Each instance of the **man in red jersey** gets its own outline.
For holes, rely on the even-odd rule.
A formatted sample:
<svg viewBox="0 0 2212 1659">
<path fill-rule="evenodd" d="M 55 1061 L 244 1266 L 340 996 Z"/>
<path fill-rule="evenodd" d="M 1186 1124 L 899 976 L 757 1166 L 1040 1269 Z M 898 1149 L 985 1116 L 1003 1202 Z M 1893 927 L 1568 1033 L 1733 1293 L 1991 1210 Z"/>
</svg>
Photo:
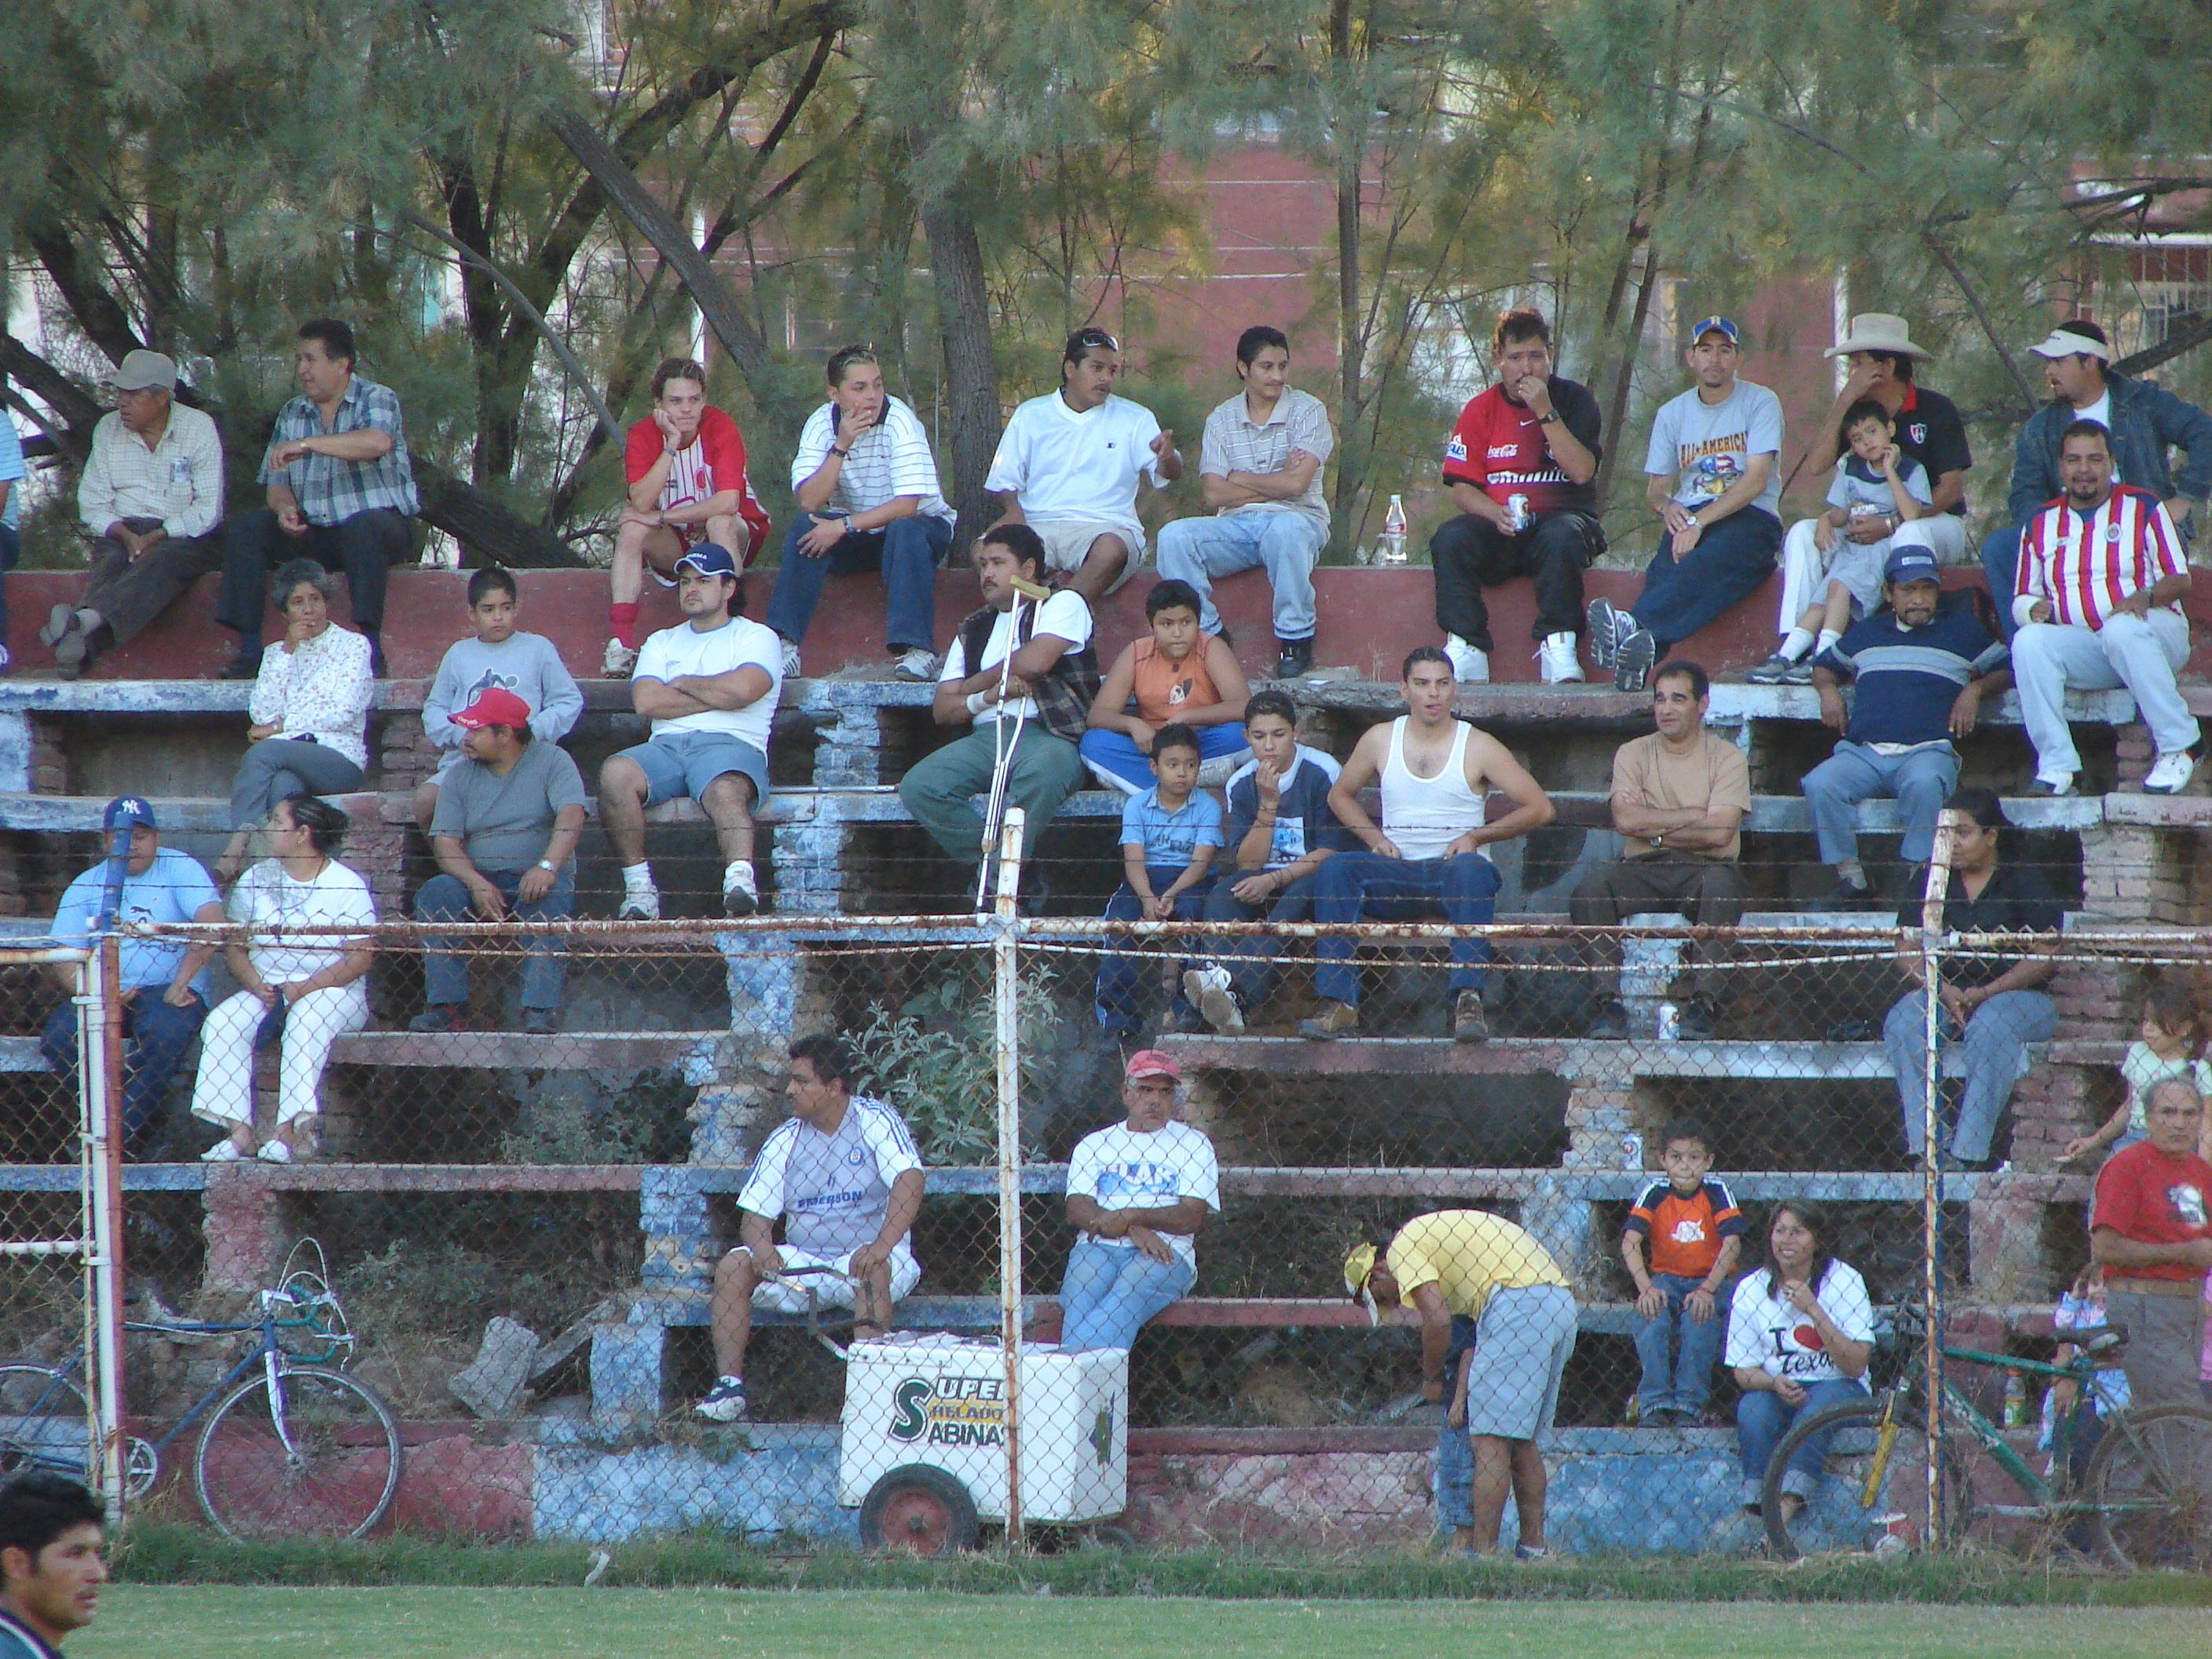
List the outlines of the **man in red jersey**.
<svg viewBox="0 0 2212 1659">
<path fill-rule="evenodd" d="M 2212 1166 L 2198 1152 L 2204 1104 L 2188 1081 L 2177 1078 L 2154 1084 L 2146 1103 L 2146 1138 L 2111 1158 L 2098 1175 L 2092 1219 L 2092 1260 L 2105 1267 L 2109 1320 L 2130 1334 L 2121 1359 L 2134 1407 L 2201 1403 L 2198 1375 L 2204 1316 L 2203 1284 L 2212 1264 L 2212 1222 L 2206 1207 L 2212 1196 Z"/>
<path fill-rule="evenodd" d="M 1602 416 L 1586 387 L 1553 374 L 1550 329 L 1534 309 L 1514 309 L 1500 314 L 1492 349 L 1499 382 L 1468 402 L 1448 442 L 1442 475 L 1460 514 L 1437 528 L 1431 542 L 1437 623 L 1447 634 L 1444 648 L 1460 682 L 1487 682 L 1492 640 L 1482 588 L 1526 574 L 1534 577 L 1538 611 L 1534 632 L 1544 684 L 1583 680 L 1575 646 L 1583 617 L 1583 571 L 1606 549 L 1592 488 L 1601 455 Z"/>
</svg>

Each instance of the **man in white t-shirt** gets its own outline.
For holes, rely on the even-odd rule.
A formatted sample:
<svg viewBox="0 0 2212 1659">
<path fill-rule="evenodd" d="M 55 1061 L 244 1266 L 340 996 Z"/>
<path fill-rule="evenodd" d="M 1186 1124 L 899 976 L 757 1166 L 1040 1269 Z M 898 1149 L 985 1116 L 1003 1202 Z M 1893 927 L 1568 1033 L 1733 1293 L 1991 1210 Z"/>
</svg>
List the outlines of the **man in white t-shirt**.
<svg viewBox="0 0 2212 1659">
<path fill-rule="evenodd" d="M 998 524 L 1026 523 L 1036 531 L 1046 550 L 1048 566 L 1087 603 L 1093 603 L 1124 582 L 1145 544 L 1135 502 L 1140 475 L 1162 489 L 1182 476 L 1182 459 L 1151 411 L 1111 392 L 1123 368 L 1119 344 L 1107 331 L 1093 327 L 1076 331 L 1065 344 L 1059 391 L 1021 404 L 1006 426 L 984 484 L 1003 507 Z"/>
<path fill-rule="evenodd" d="M 1173 1116 L 1181 1074 L 1177 1061 L 1161 1051 L 1145 1048 L 1127 1060 L 1122 1096 L 1127 1120 L 1084 1137 L 1071 1156 L 1066 1184 L 1066 1214 L 1079 1234 L 1072 1249 L 1061 1292 L 1063 1350 L 1130 1348 L 1138 1330 L 1154 1315 L 1189 1291 L 1195 1273 L 1194 1238 L 1209 1212 L 1220 1210 L 1218 1163 L 1207 1136 Z"/>
<path fill-rule="evenodd" d="M 1014 580 L 1042 581 L 1046 555 L 1036 532 L 1027 525 L 1010 522 L 987 530 L 973 552 L 984 605 L 964 621 L 946 654 L 932 709 L 939 726 L 973 723 L 969 734 L 939 748 L 908 770 L 899 785 L 899 795 L 915 818 L 948 855 L 971 866 L 980 858 L 983 822 L 971 799 L 989 790 L 1005 740 L 1014 744 L 1006 799 L 1026 811 L 1023 856 L 1030 859 L 1045 824 L 1080 781 L 1084 769 L 1078 746 L 1100 683 L 1089 608 L 1077 592 L 1062 588 L 1039 603 L 1021 597 Z M 1031 882 L 1028 896 L 1036 900 L 1042 889 Z"/>
<path fill-rule="evenodd" d="M 742 1371 L 755 1310 L 796 1315 L 823 1305 L 853 1308 L 857 1338 L 879 1337 L 889 1328 L 896 1302 L 911 1293 L 921 1274 L 908 1239 L 924 1194 L 924 1169 L 908 1128 L 896 1109 L 882 1099 L 854 1093 L 856 1060 L 847 1043 L 818 1033 L 792 1042 L 787 1094 L 792 1115 L 764 1140 L 739 1195 L 741 1242 L 716 1264 L 709 1317 L 719 1380 L 695 1408 L 699 1415 L 716 1422 L 738 1422 L 749 1410 Z M 774 1243 L 778 1219 L 784 1224 L 785 1243 Z"/>
<path fill-rule="evenodd" d="M 660 898 L 646 859 L 644 814 L 648 808 L 681 794 L 696 798 L 714 826 L 725 864 L 723 894 L 725 914 L 740 917 L 756 913 L 760 903 L 753 865 L 753 809 L 770 794 L 766 753 L 782 680 L 781 652 L 774 631 L 742 616 L 742 580 L 726 548 L 704 542 L 677 563 L 679 605 L 688 622 L 651 635 L 640 653 L 632 676 L 633 708 L 653 722 L 651 738 L 609 757 L 599 774 L 599 799 L 604 823 L 623 870 L 624 893 L 617 920 L 657 920 Z"/>
<path fill-rule="evenodd" d="M 882 369 L 873 352 L 851 345 L 835 352 L 827 364 L 830 397 L 805 423 L 791 468 L 798 514 L 791 526 L 768 605 L 766 622 L 784 641 L 786 677 L 799 672 L 799 653 L 828 574 L 880 569 L 886 591 L 885 641 L 901 680 L 933 681 L 939 666 L 933 649 L 935 570 L 951 543 L 957 514 L 942 496 L 927 433 L 913 409 L 885 391 Z"/>
<path fill-rule="evenodd" d="M 1773 571 L 1784 531 L 1778 514 L 1781 484 L 1778 465 L 1784 424 L 1779 400 L 1770 389 L 1737 379 L 1741 333 L 1731 320 L 1714 315 L 1696 324 L 1685 361 L 1697 384 L 1657 410 L 1647 453 L 1647 502 L 1661 521 L 1662 534 L 1634 605 L 1622 611 L 1601 597 L 1589 605 L 1589 640 L 1595 664 L 1613 670 L 1617 689 L 1642 691 L 1653 666 L 1672 648 L 1753 592 Z"/>
</svg>

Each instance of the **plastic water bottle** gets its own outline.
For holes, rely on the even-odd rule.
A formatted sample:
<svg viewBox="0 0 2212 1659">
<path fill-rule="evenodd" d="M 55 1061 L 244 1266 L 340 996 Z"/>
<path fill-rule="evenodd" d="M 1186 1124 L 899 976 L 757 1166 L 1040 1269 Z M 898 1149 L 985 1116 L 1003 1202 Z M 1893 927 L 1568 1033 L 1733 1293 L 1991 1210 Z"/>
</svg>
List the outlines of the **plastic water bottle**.
<svg viewBox="0 0 2212 1659">
<path fill-rule="evenodd" d="M 1382 531 L 1376 547 L 1375 562 L 1378 565 L 1402 565 L 1407 562 L 1407 520 L 1401 495 L 1392 495 L 1389 499 Z"/>
</svg>

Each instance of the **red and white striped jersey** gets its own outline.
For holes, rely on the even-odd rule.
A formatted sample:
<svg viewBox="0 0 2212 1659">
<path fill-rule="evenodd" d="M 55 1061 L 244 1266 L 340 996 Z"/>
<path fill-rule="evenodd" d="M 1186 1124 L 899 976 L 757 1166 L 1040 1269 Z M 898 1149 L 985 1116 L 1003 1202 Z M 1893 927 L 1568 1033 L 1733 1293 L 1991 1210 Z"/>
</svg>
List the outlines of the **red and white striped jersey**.
<svg viewBox="0 0 2212 1659">
<path fill-rule="evenodd" d="M 2045 507 L 2027 526 L 2018 571 L 2017 594 L 2051 601 L 2054 623 L 2098 629 L 2126 596 L 2188 568 L 2179 534 L 2160 499 L 2149 490 L 2119 484 L 2103 505 L 2085 514 L 2063 496 Z M 2165 607 L 2180 614 L 2179 602 Z"/>
</svg>

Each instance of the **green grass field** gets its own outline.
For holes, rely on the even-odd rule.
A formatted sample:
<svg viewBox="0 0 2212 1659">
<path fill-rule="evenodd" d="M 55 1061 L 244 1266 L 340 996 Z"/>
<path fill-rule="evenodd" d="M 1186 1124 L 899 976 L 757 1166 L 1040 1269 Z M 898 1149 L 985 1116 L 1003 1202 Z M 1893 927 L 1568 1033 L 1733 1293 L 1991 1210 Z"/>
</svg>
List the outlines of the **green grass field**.
<svg viewBox="0 0 2212 1659">
<path fill-rule="evenodd" d="M 1892 1659 L 1973 1659 L 2091 1651 L 2100 1659 L 2170 1659 L 2207 1652 L 2208 1618 L 2202 1609 L 1713 1604 L 1665 1609 L 1646 1602 L 1260 1601 L 878 1593 L 605 1589 L 290 1588 L 126 1585 L 106 1592 L 98 1623 L 70 1641 L 70 1659 L 251 1659 L 258 1655 L 409 1659 L 686 1659 L 714 1654 L 780 1659 L 1422 1659 L 1496 1646 L 1524 1659 L 1770 1659 L 1788 1653 L 1865 1654 Z"/>
</svg>

